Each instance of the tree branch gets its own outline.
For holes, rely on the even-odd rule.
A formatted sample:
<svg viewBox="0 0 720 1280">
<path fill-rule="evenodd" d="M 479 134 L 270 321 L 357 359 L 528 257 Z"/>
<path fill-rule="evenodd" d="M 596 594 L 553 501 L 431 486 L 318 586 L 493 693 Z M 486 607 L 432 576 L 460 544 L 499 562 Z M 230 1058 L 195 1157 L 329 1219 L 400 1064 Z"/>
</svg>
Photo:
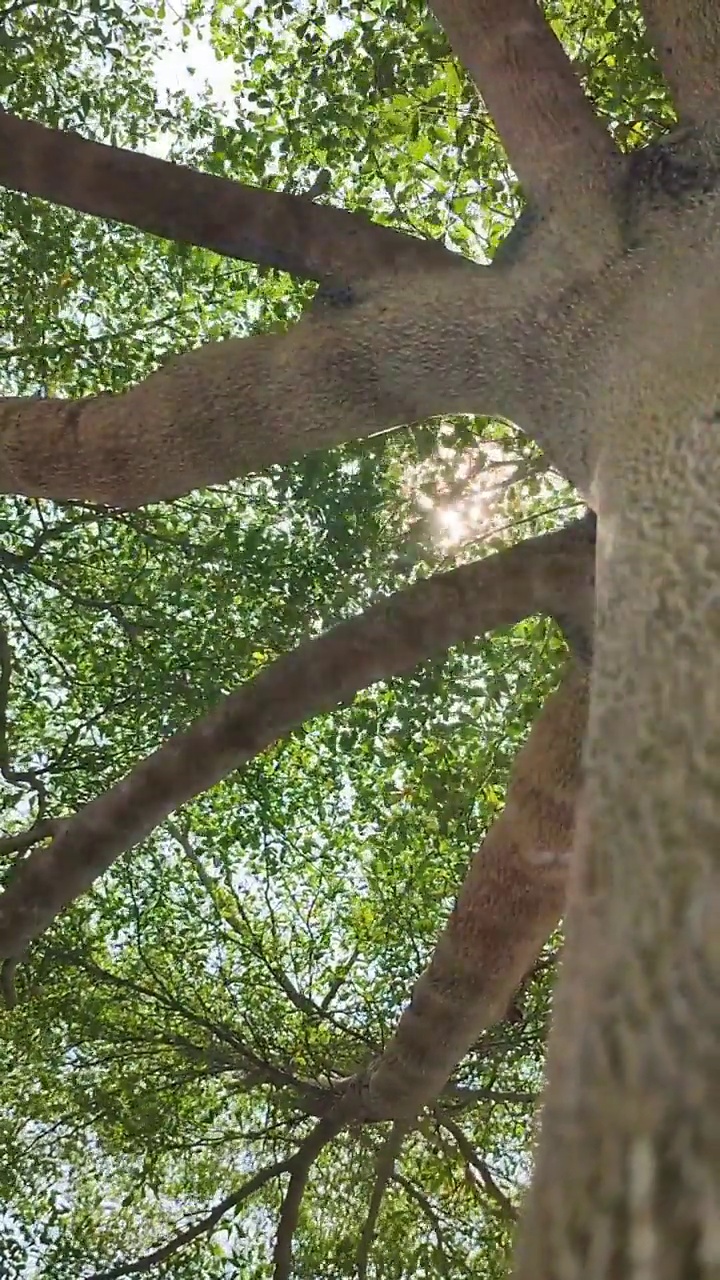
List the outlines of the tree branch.
<svg viewBox="0 0 720 1280">
<path fill-rule="evenodd" d="M 478 86 L 513 165 L 530 198 L 547 212 L 552 210 L 561 222 L 577 216 L 578 202 L 609 198 L 609 182 L 619 166 L 620 153 L 590 104 L 564 50 L 543 15 L 537 0 L 430 0 L 456 54 Z"/>
<path fill-rule="evenodd" d="M 451 1102 L 459 1103 L 464 1107 L 472 1107 L 481 1102 L 485 1102 L 493 1104 L 516 1104 L 525 1107 L 534 1107 L 538 1101 L 538 1095 L 533 1092 L 515 1090 L 511 1091 L 467 1087 L 448 1083 L 442 1090 L 440 1095 L 441 1099 Z"/>
<path fill-rule="evenodd" d="M 12 669 L 12 655 L 10 643 L 4 624 L 0 620 L 0 776 L 12 787 L 29 787 L 35 794 L 37 802 L 34 829 L 42 828 L 47 801 L 45 784 L 40 774 L 33 770 L 17 770 L 12 762 L 10 753 L 8 715 Z"/>
<path fill-rule="evenodd" d="M 476 1172 L 486 1193 L 497 1205 L 503 1218 L 513 1225 L 518 1219 L 518 1209 L 498 1185 L 488 1165 L 481 1157 L 459 1124 L 438 1109 L 436 1114 L 438 1123 L 450 1133 L 460 1154 L 468 1169 Z"/>
<path fill-rule="evenodd" d="M 58 827 L 62 824 L 62 819 L 44 819 L 21 831 L 0 837 L 0 857 L 17 852 L 23 852 L 56 834 Z"/>
<path fill-rule="evenodd" d="M 681 124 L 702 124 L 720 115 L 720 16 L 716 0 L 640 0 L 640 8 L 645 20 L 649 35 L 680 120 Z"/>
<path fill-rule="evenodd" d="M 202 792 L 312 716 L 328 712 L 374 682 L 411 671 L 420 661 L 457 643 L 538 612 L 554 614 L 570 601 L 584 599 L 592 581 L 594 549 L 587 537 L 587 523 L 583 519 L 554 534 L 534 538 L 478 562 L 432 577 L 377 603 L 360 616 L 344 622 L 280 658 L 187 729 L 171 738 L 115 785 L 62 824 L 50 846 L 32 851 L 17 867 L 0 900 L 0 958 L 20 958 L 30 942 L 124 852 L 146 838 L 175 808 Z"/>
<path fill-rule="evenodd" d="M 0 491 L 56 500 L 79 499 L 129 508 L 182 495 L 193 489 L 228 481 L 246 472 L 442 413 L 471 412 L 501 414 L 519 422 L 538 421 L 542 396 L 538 380 L 548 325 L 538 325 L 540 283 L 525 262 L 500 272 L 476 266 L 415 274 L 390 282 L 377 280 L 348 307 L 323 308 L 286 331 L 208 344 L 172 358 L 142 382 L 118 394 L 105 393 L 75 401 L 52 398 L 0 398 Z M 554 381 L 558 352 L 554 347 L 544 362 Z"/>
<path fill-rule="evenodd" d="M 53 398 L 0 398 L 0 491 L 61 500 L 78 499 L 131 507 L 178 496 L 196 488 L 227 481 L 244 472 L 440 414 L 477 413 L 506 416 L 528 429 L 556 466 L 582 491 L 587 490 L 591 467 L 591 438 L 598 422 L 587 418 L 587 385 L 597 375 L 610 318 L 614 343 L 624 329 L 637 328 L 638 292 L 631 286 L 648 281 L 654 255 L 621 257 L 593 276 L 596 233 L 583 265 L 557 270 L 554 251 L 511 257 L 497 269 L 472 265 L 410 272 L 390 281 L 377 277 L 356 290 L 350 306 L 321 308 L 285 332 L 209 344 L 172 358 L 141 383 L 116 395 L 106 393 L 71 402 Z M 662 270 L 671 277 L 674 261 L 663 245 Z"/>
<path fill-rule="evenodd" d="M 392 1181 L 403 1187 L 406 1192 L 419 1206 L 423 1214 L 430 1224 L 435 1234 L 438 1257 L 434 1260 L 440 1276 L 447 1276 L 449 1272 L 449 1261 L 446 1248 L 444 1230 L 438 1214 L 435 1210 L 428 1196 L 408 1178 L 401 1173 L 395 1172 L 392 1177 Z"/>
<path fill-rule="evenodd" d="M 288 1171 L 292 1160 L 285 1160 L 266 1167 L 259 1171 L 238 1189 L 216 1204 L 208 1213 L 189 1228 L 177 1234 L 157 1249 L 131 1262 L 121 1263 L 109 1270 L 94 1273 L 86 1280 L 119 1280 L 123 1276 L 145 1274 L 177 1253 L 202 1235 L 209 1234 L 227 1212 L 243 1203 L 270 1181 Z"/>
<path fill-rule="evenodd" d="M 256 934 L 251 920 L 244 908 L 239 894 L 232 883 L 224 887 L 232 899 L 232 905 L 222 901 L 218 892 L 218 886 L 205 869 L 201 859 L 193 848 L 190 838 L 175 823 L 168 821 L 165 826 L 175 840 L 180 844 L 186 857 L 193 867 L 214 908 L 220 923 L 234 933 L 240 945 L 251 952 L 263 965 L 275 983 L 294 1007 L 305 1016 L 322 1020 L 325 1015 L 321 1007 L 294 985 L 283 969 L 270 961 L 262 943 Z"/>
<path fill-rule="evenodd" d="M 280 1216 L 274 1253 L 274 1280 L 288 1280 L 292 1272 L 292 1243 L 298 1222 L 301 1204 L 311 1168 L 325 1146 L 329 1144 L 343 1126 L 341 1119 L 329 1115 L 320 1120 L 302 1143 L 289 1163 L 290 1177 Z"/>
<path fill-rule="evenodd" d="M 407 1133 L 407 1126 L 395 1123 L 378 1153 L 375 1169 L 375 1179 L 368 1212 L 358 1247 L 356 1262 L 357 1266 L 358 1280 L 367 1280 L 370 1251 L 373 1243 L 379 1214 L 387 1188 L 394 1174 L 397 1160 Z"/>
<path fill-rule="evenodd" d="M 378 272 L 391 273 L 411 266 L 438 265 L 458 258 L 438 243 L 417 239 L 376 223 L 361 214 L 315 204 L 307 197 L 252 187 L 151 156 L 87 140 L 74 133 L 64 132 L 0 111 L 0 181 L 2 185 L 90 215 L 121 222 L 166 239 L 198 245 L 228 256 L 287 271 L 301 278 L 344 284 Z"/>
<path fill-rule="evenodd" d="M 571 663 L 557 691 L 546 702 L 512 768 L 505 807 L 475 855 L 450 918 L 437 943 L 430 965 L 416 983 L 411 999 L 385 1052 L 364 1083 L 366 1114 L 376 1119 L 412 1117 L 439 1094 L 451 1073 L 483 1029 L 503 1015 L 512 994 L 560 918 L 564 905 L 567 865 L 574 829 L 575 809 L 580 783 L 580 761 L 587 716 L 587 669 L 581 664 Z"/>
</svg>

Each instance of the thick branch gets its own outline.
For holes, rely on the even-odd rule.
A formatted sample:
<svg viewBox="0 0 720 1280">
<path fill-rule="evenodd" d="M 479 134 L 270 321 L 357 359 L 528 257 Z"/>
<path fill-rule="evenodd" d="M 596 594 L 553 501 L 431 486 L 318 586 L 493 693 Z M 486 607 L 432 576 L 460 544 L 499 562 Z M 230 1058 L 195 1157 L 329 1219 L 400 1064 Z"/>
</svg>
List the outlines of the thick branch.
<svg viewBox="0 0 720 1280">
<path fill-rule="evenodd" d="M 499 270 L 477 267 L 417 273 L 390 282 L 376 281 L 347 308 L 328 307 L 285 332 L 210 344 L 175 357 L 141 383 L 118 395 L 104 394 L 73 402 L 54 399 L 0 399 L 0 491 L 62 500 L 80 499 L 127 507 L 176 497 L 193 489 L 230 480 L 243 473 L 441 413 L 498 413 L 532 429 L 541 446 L 551 446 L 552 460 L 581 487 L 586 475 L 586 426 L 573 401 L 574 379 L 582 393 L 592 352 L 596 350 L 595 296 L 589 282 L 570 297 L 560 297 L 543 276 L 543 266 L 524 261 Z M 620 273 L 609 294 L 616 307 L 613 289 L 626 290 Z"/>
<path fill-rule="evenodd" d="M 511 996 L 559 920 L 564 904 L 567 868 L 580 783 L 580 765 L 587 715 L 587 670 L 583 664 L 571 664 L 558 690 L 548 699 L 513 767 L 505 807 L 476 853 L 447 926 L 440 937 L 430 964 L 417 983 L 394 1035 L 366 1085 L 367 1114 L 376 1118 L 411 1118 L 438 1095 L 452 1071 L 484 1028 L 503 1015 Z"/>
<path fill-rule="evenodd" d="M 720 12 L 716 0 L 640 0 L 640 5 L 654 49 L 682 124 L 701 124 L 716 119 L 720 113 Z"/>
<path fill-rule="evenodd" d="M 536 0 L 430 0 L 456 54 L 477 84 L 515 169 L 529 196 L 547 211 L 552 208 L 561 220 L 577 214 L 577 201 L 608 191 L 608 181 L 617 167 L 620 156 L 610 136 L 594 112 L 561 45 L 545 19 Z"/>
<path fill-rule="evenodd" d="M 284 270 L 302 278 L 348 284 L 370 274 L 456 260 L 455 256 L 438 244 L 414 238 L 375 223 L 363 215 L 315 204 L 306 197 L 248 186 L 147 155 L 94 142 L 0 111 L 0 184 L 94 216 L 121 222 L 167 239 L 195 244 L 228 256 Z"/>
<path fill-rule="evenodd" d="M 284 334 L 269 334 L 208 345 L 173 358 L 143 382 L 118 395 L 103 394 L 75 402 L 52 399 L 0 399 L 0 438 L 4 457 L 0 470 L 0 490 L 32 496 L 97 501 L 127 508 L 179 496 L 197 488 L 226 481 L 251 470 L 452 409 L 452 394 L 443 396 L 447 357 L 437 333 L 444 317 L 429 308 L 420 314 L 408 281 L 385 296 L 297 324 Z M 489 269 L 472 270 L 475 293 L 488 293 L 485 326 L 489 343 L 459 318 L 456 288 L 443 289 L 445 319 L 464 353 L 466 394 L 462 408 L 513 413 L 513 379 L 508 380 L 506 403 L 498 393 L 506 341 L 507 283 L 499 289 Z"/>
<path fill-rule="evenodd" d="M 19 957 L 32 940 L 124 852 L 143 840 L 170 812 L 215 783 L 312 716 L 328 712 L 374 682 L 411 671 L 421 660 L 491 629 L 511 624 L 535 612 L 558 613 L 570 601 L 586 596 L 595 554 L 584 519 L 557 533 L 530 540 L 481 561 L 429 579 L 377 603 L 367 611 L 284 655 L 186 730 L 170 739 L 114 786 L 61 825 L 49 847 L 35 850 L 20 864 L 0 900 L 0 958 Z"/>
</svg>

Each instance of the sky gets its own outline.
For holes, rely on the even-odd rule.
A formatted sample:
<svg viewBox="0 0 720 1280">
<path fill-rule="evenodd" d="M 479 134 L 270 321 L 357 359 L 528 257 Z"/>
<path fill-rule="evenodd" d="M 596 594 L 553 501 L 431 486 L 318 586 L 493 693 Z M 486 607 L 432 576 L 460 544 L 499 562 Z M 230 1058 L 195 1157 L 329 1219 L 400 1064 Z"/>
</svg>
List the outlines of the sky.
<svg viewBox="0 0 720 1280">
<path fill-rule="evenodd" d="M 182 49 L 181 8 L 168 5 L 165 23 L 166 34 L 174 47 L 157 62 L 156 77 L 158 87 L 168 93 L 182 89 L 192 96 L 196 96 L 207 82 L 212 86 L 214 98 L 219 105 L 226 104 L 229 110 L 234 108 L 234 96 L 232 90 L 232 81 L 235 74 L 235 62 L 231 59 L 218 60 L 211 48 L 208 31 L 194 22 L 192 35 L 187 38 L 187 50 Z M 188 66 L 195 69 L 194 75 L 188 71 Z"/>
<path fill-rule="evenodd" d="M 198 96 L 206 83 L 211 85 L 216 103 L 227 108 L 228 115 L 233 116 L 236 109 L 236 96 L 233 92 L 232 83 L 237 70 L 233 58 L 218 60 L 211 46 L 208 29 L 193 19 L 191 36 L 186 38 L 187 50 L 181 48 L 183 39 L 181 25 L 183 10 L 181 6 L 168 4 L 164 26 L 171 48 L 157 63 L 155 75 L 160 91 L 172 92 L 182 89 L 193 97 Z M 332 36 L 339 35 L 347 25 L 342 18 L 331 14 L 325 14 L 325 30 Z M 189 67 L 194 68 L 194 74 L 190 74 Z"/>
</svg>

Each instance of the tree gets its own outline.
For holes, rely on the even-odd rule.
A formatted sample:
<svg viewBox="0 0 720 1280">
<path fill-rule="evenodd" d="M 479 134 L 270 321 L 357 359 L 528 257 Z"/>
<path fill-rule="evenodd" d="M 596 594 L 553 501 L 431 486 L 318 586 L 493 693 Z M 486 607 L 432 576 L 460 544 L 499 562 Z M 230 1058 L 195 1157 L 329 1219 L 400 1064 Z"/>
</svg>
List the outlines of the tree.
<svg viewBox="0 0 720 1280">
<path fill-rule="evenodd" d="M 680 123 L 625 151 L 593 109 L 559 40 L 532 0 L 458 5 L 437 0 L 432 9 L 488 106 L 527 200 L 527 210 L 490 268 L 304 198 L 254 190 L 81 139 L 8 114 L 0 116 L 0 181 L 14 189 L 320 281 L 316 303 L 294 329 L 205 346 L 173 359 L 128 391 L 76 400 L 8 398 L 1 412 L 6 492 L 134 506 L 180 495 L 319 448 L 445 413 L 500 413 L 521 426 L 598 513 L 598 582 L 585 774 L 568 904 L 568 939 L 549 1052 L 549 1083 L 535 1178 L 520 1235 L 517 1274 L 712 1276 L 718 1265 L 715 1226 L 720 1137 L 712 1096 L 718 1064 L 714 993 L 718 976 L 711 914 L 717 893 L 714 674 L 716 451 L 712 437 L 717 391 L 717 84 L 720 26 L 710 4 L 647 0 L 640 6 Z M 461 589 L 474 572 L 433 580 L 278 662 L 68 820 L 44 819 L 19 844 L 52 838 L 21 861 L 4 894 L 0 932 L 8 982 L 27 945 L 91 880 L 171 812 L 304 718 L 355 691 L 344 676 L 351 660 L 356 682 L 394 674 L 447 644 L 538 610 L 559 617 L 586 638 L 591 541 L 573 529 L 480 562 L 473 582 L 504 577 L 472 619 Z M 497 844 L 521 860 L 511 881 L 531 909 L 514 920 L 501 975 L 488 966 L 481 992 L 466 981 L 487 937 L 496 946 L 499 902 L 485 887 L 493 834 L 405 1015 L 379 1062 L 334 1086 L 295 1154 L 257 1177 L 289 1175 L 277 1234 L 276 1275 L 289 1274 L 291 1243 L 307 1176 L 329 1142 L 351 1121 L 396 1117 L 400 1127 L 432 1099 L 455 1062 L 507 999 L 559 913 L 563 875 L 556 858 L 573 825 L 585 677 L 573 666 L 527 742 L 544 765 L 529 787 L 519 758 Z M 304 700 L 278 721 L 276 693 L 289 672 L 307 679 Z M 627 33 L 617 9 L 607 7 L 613 57 Z M 403 1132 L 396 1128 L 385 1153 L 388 1170 Z M 378 661 L 377 636 L 394 665 Z"/>
</svg>

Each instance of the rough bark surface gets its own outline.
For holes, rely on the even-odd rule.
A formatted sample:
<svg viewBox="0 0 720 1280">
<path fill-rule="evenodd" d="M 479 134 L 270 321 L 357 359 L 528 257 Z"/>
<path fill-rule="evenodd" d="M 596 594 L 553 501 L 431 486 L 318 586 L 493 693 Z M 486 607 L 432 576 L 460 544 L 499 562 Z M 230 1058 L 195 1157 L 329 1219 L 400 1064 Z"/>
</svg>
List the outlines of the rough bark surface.
<svg viewBox="0 0 720 1280">
<path fill-rule="evenodd" d="M 570 197 L 587 205 L 606 200 L 610 189 L 608 181 L 621 158 L 610 136 L 596 116 L 561 45 L 544 18 L 535 0 L 506 0 L 502 6 L 494 0 L 433 0 L 432 6 L 453 47 L 480 90 L 530 198 L 542 206 L 547 213 Z"/>
<path fill-rule="evenodd" d="M 313 205 L 307 198 L 253 187 L 125 149 L 112 147 L 48 128 L 37 122 L 21 119 L 0 109 L 0 184 L 91 215 L 125 223 L 161 237 L 201 246 L 226 255 L 285 270 L 299 277 L 329 283 L 348 283 L 371 274 L 459 261 L 441 245 L 417 239 L 335 207 Z"/>
<path fill-rule="evenodd" d="M 718 1200 L 720 1173 L 720 984 L 718 831 L 720 827 L 717 762 L 720 757 L 720 683 L 717 552 L 719 541 L 717 424 L 710 418 L 688 425 L 668 409 L 647 418 L 623 457 L 622 477 L 610 457 L 603 468 L 598 574 L 599 614 L 588 764 L 588 784 L 570 898 L 569 933 L 550 1052 L 549 1083 L 537 1175 L 522 1238 L 517 1275 L 541 1280 L 567 1273 L 594 1280 L 646 1276 L 658 1280 L 717 1276 L 720 1263 Z M 672 689 L 661 673 L 673 670 Z"/>
<path fill-rule="evenodd" d="M 438 941 L 430 965 L 416 983 L 410 1003 L 367 1086 L 366 1106 L 373 1118 L 411 1118 L 436 1097 L 453 1070 L 483 1029 L 504 1015 L 510 999 L 560 919 L 564 906 L 567 874 L 581 774 L 581 755 L 587 717 L 588 670 L 577 661 L 569 667 L 558 690 L 547 700 L 513 766 L 504 809 L 476 853 L 449 921 Z"/>
<path fill-rule="evenodd" d="M 207 345 L 173 358 L 143 382 L 119 395 L 106 394 L 79 400 L 0 398 L 0 490 L 34 496 L 97 501 L 128 508 L 181 495 L 194 488 L 226 481 L 248 471 L 444 412 L 501 412 L 519 421 L 544 418 L 541 370 L 550 357 L 536 319 L 545 305 L 544 276 L 523 266 L 500 272 L 465 264 L 464 268 L 414 270 L 395 282 L 380 276 L 357 293 L 349 307 L 324 308 L 283 334 L 269 334 Z M 522 352 L 527 337 L 539 350 L 508 368 L 508 333 Z M 548 414 L 558 400 L 547 377 Z M 451 379 L 445 380 L 449 360 L 455 368 Z M 559 357 L 563 340 L 558 334 L 555 354 Z"/>
<path fill-rule="evenodd" d="M 720 64 L 720 30 L 716 0 L 641 0 L 640 8 L 644 15 L 649 35 L 682 123 L 698 124 L 717 118 L 720 111 L 718 100 L 718 68 Z"/>
<path fill-rule="evenodd" d="M 598 513 L 597 624 L 587 756 L 587 781 L 571 880 L 566 948 L 550 1045 L 546 1102 L 535 1178 L 526 1208 L 516 1267 L 517 1280 L 687 1280 L 714 1280 L 720 1273 L 720 950 L 716 923 L 720 896 L 720 670 L 719 649 L 720 541 L 718 404 L 720 336 L 720 289 L 704 275 L 718 262 L 718 195 L 697 187 L 682 212 L 666 207 L 663 218 L 647 217 L 644 240 L 665 245 L 689 230 L 688 256 L 671 282 L 659 266 L 638 297 L 637 331 L 630 353 L 608 348 L 604 381 L 591 387 L 598 409 L 594 502 Z M 719 25 L 716 5 L 657 6 L 657 40 L 689 91 L 687 115 L 698 101 L 692 82 L 707 86 L 704 57 L 711 57 L 717 106 Z M 717 155 L 717 138 L 709 127 L 703 137 Z M 686 95 L 676 89 L 676 102 L 683 113 Z"/>
</svg>

